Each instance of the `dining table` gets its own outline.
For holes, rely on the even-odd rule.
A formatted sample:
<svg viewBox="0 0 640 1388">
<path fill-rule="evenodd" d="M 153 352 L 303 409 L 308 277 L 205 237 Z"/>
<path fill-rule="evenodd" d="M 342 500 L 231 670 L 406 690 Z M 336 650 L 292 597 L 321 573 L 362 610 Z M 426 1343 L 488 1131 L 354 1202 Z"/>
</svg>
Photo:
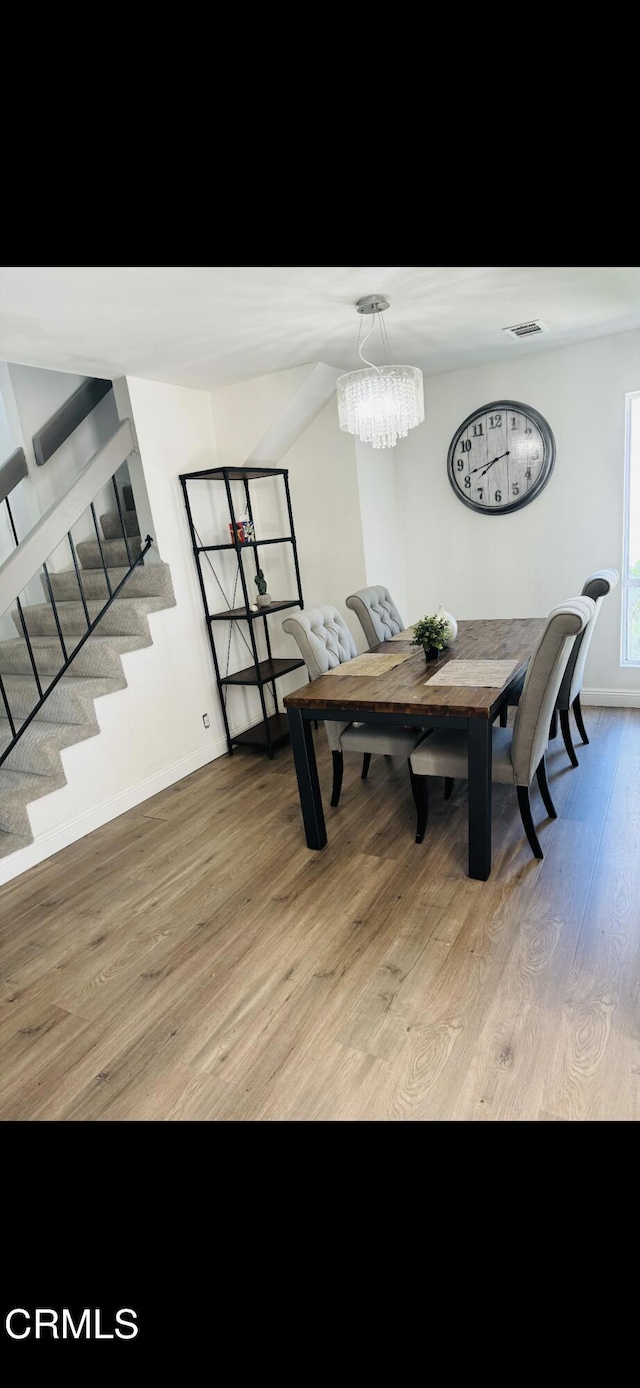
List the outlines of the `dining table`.
<svg viewBox="0 0 640 1388">
<path fill-rule="evenodd" d="M 285 701 L 307 846 L 318 851 L 326 847 L 327 835 L 313 738 L 313 722 L 326 721 L 465 730 L 468 741 L 468 873 L 471 878 L 487 880 L 491 872 L 492 758 L 492 727 L 496 718 L 517 698 L 531 656 L 545 628 L 544 618 L 461 620 L 456 639 L 435 659 L 426 661 L 422 647 L 412 647 L 412 630 L 383 642 L 358 660 L 356 673 L 350 674 L 347 661 L 285 697 Z M 493 686 L 456 683 L 456 662 L 499 661 L 503 665 L 500 681 Z M 373 660 L 370 675 L 367 670 L 367 659 L 380 653 L 404 656 L 393 668 L 377 670 L 386 663 Z M 429 682 L 438 671 L 438 682 L 450 672 L 451 683 Z"/>
</svg>

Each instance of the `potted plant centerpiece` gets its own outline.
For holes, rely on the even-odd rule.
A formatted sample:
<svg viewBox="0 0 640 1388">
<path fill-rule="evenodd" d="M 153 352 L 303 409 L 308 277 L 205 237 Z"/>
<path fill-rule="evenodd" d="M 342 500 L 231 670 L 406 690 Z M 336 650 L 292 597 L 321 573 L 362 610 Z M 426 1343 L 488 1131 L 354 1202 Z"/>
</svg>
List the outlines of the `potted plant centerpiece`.
<svg viewBox="0 0 640 1388">
<path fill-rule="evenodd" d="M 441 652 L 447 648 L 447 640 L 450 634 L 449 624 L 446 617 L 442 618 L 437 614 L 422 617 L 413 627 L 413 638 L 411 643 L 423 647 L 426 662 L 438 659 Z"/>
</svg>

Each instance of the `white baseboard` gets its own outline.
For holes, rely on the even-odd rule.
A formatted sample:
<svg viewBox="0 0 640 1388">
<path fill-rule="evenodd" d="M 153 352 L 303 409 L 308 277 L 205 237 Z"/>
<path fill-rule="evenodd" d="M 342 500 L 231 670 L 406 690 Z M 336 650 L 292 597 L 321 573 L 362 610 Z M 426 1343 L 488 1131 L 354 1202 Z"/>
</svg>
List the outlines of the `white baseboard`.
<svg viewBox="0 0 640 1388">
<path fill-rule="evenodd" d="M 582 705 L 598 706 L 627 707 L 640 708 L 640 690 L 591 689 L 583 688 L 580 696 Z"/>
<path fill-rule="evenodd" d="M 0 860 L 0 885 L 8 882 L 32 867 L 156 794 L 227 752 L 226 738 L 218 738 L 132 786 L 40 836 L 31 844 Z M 236 732 L 245 730 L 239 727 Z"/>
</svg>

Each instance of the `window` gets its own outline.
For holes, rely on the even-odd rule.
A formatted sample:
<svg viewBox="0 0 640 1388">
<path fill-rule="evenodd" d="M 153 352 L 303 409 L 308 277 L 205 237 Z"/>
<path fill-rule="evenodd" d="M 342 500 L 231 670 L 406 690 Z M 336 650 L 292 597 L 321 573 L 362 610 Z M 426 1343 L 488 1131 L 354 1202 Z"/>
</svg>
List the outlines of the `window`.
<svg viewBox="0 0 640 1388">
<path fill-rule="evenodd" d="M 623 568 L 623 594 L 622 665 L 640 665 L 640 391 L 627 395 L 626 426 L 626 463 Z"/>
</svg>

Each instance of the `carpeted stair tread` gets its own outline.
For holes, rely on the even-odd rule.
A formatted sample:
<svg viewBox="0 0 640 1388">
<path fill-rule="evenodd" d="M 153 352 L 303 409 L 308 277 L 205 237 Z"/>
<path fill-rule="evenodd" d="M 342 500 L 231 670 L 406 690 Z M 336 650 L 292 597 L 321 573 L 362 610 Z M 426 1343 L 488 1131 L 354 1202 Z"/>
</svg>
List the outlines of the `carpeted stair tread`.
<svg viewBox="0 0 640 1388">
<path fill-rule="evenodd" d="M 0 858 L 8 856 L 27 846 L 33 841 L 33 837 L 30 831 L 24 835 L 15 835 L 12 833 L 3 831 L 0 827 Z M 0 788 L 0 804 L 2 793 Z"/>
<path fill-rule="evenodd" d="M 55 776 L 60 763 L 59 753 L 63 749 L 97 734 L 99 729 L 94 709 L 93 721 L 87 723 L 61 724 L 43 722 L 35 719 L 30 723 L 2 766 L 10 769 L 30 772 L 46 776 Z M 13 739 L 7 718 L 0 718 L 0 755 Z M 16 729 L 20 727 L 20 721 L 16 719 Z"/>
<path fill-rule="evenodd" d="M 106 540 L 122 538 L 123 532 L 121 519 L 117 509 L 100 517 L 100 522 L 103 534 Z M 123 511 L 122 516 L 125 532 L 128 537 L 140 536 L 140 529 L 137 515 L 135 511 Z"/>
<path fill-rule="evenodd" d="M 63 680 L 67 680 L 75 675 L 91 678 L 95 676 L 117 678 L 122 673 L 121 656 L 141 647 L 138 636 L 107 636 L 100 634 L 99 627 L 75 657 Z M 33 673 L 24 637 L 0 641 L 0 675 Z M 31 646 L 40 677 L 56 674 L 60 666 L 61 650 L 58 637 L 31 637 Z"/>
<path fill-rule="evenodd" d="M 123 597 L 140 597 L 151 596 L 168 598 L 171 606 L 173 602 L 173 592 L 169 567 L 163 563 L 141 563 L 131 572 L 121 593 Z M 55 603 L 80 599 L 79 583 L 75 572 L 71 570 L 58 573 L 48 573 Z M 109 595 L 104 570 L 100 569 L 82 569 L 81 576 L 82 589 L 86 599 L 107 599 Z M 108 567 L 108 575 L 112 592 L 129 572 L 128 567 Z M 41 575 L 44 596 L 48 599 L 49 595 L 45 577 Z"/>
<path fill-rule="evenodd" d="M 129 566 L 129 557 L 125 543 L 123 539 L 104 539 L 101 548 L 97 540 L 78 541 L 75 547 L 77 556 L 82 568 L 87 569 L 103 568 L 103 556 L 107 567 Z M 132 536 L 129 542 L 129 547 L 132 559 L 137 558 L 142 548 L 142 541 L 140 537 Z"/>
<path fill-rule="evenodd" d="M 102 616 L 100 625 L 104 635 L 131 635 L 140 634 L 140 646 L 151 644 L 151 636 L 147 621 L 148 614 L 166 606 L 166 599 L 152 596 L 128 598 L 123 595 L 114 599 L 111 605 Z M 52 604 L 44 602 L 23 607 L 22 615 L 29 636 L 56 635 L 56 617 Z M 87 622 L 83 604 L 80 600 L 56 603 L 57 618 L 64 637 L 82 637 L 87 629 Z M 91 621 L 101 614 L 104 604 L 99 600 L 87 600 L 87 607 Z M 22 621 L 16 608 L 12 615 L 17 632 L 22 633 Z"/>
<path fill-rule="evenodd" d="M 32 841 L 31 827 L 27 808 L 29 804 L 66 784 L 66 779 L 60 758 L 56 776 L 39 775 L 23 771 L 10 770 L 5 762 L 0 768 L 0 857 L 14 851 Z"/>
<path fill-rule="evenodd" d="M 121 678 L 105 677 L 82 678 L 70 674 L 58 682 L 35 717 L 39 721 L 57 723 L 82 723 L 92 721 L 94 714 L 94 699 L 114 692 L 127 686 L 123 672 Z M 4 691 L 14 720 L 21 720 L 28 717 L 40 698 L 34 675 L 10 674 L 3 676 Z M 43 685 L 43 692 L 46 693 L 46 680 Z"/>
</svg>

